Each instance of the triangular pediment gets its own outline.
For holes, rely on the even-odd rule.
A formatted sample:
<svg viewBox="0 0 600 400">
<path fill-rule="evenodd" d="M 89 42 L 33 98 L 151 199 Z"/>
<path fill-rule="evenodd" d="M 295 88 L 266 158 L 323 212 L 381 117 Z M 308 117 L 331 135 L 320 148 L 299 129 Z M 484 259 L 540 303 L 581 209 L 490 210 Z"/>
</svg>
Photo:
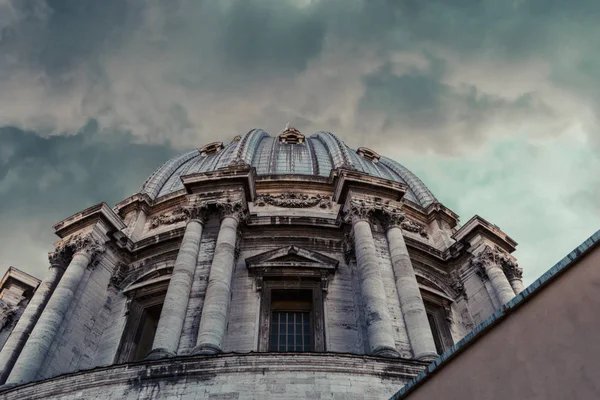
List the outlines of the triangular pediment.
<svg viewBox="0 0 600 400">
<path fill-rule="evenodd" d="M 331 269 L 337 268 L 339 261 L 318 252 L 293 245 L 289 245 L 250 257 L 245 260 L 249 269 L 272 267 L 291 267 L 308 268 Z"/>
</svg>

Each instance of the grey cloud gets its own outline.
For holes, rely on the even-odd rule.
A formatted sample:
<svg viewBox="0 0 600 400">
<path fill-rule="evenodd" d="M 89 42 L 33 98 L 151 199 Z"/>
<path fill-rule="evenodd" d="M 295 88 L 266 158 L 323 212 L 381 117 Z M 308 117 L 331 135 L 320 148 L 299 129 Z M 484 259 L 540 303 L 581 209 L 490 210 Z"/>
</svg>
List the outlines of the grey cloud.
<svg viewBox="0 0 600 400">
<path fill-rule="evenodd" d="M 443 2 L 334 0 L 330 1 L 270 0 L 213 2 L 163 1 L 116 1 L 90 2 L 49 0 L 45 2 L 11 2 L 14 16 L 4 22 L 0 43 L 0 122 L 43 131 L 75 130 L 91 117 L 105 127 L 129 131 L 147 141 L 171 140 L 178 147 L 194 146 L 216 135 L 231 135 L 252 127 L 280 127 L 288 120 L 303 122 L 302 130 L 335 130 L 352 145 L 364 142 L 366 131 L 379 143 L 396 136 L 418 147 L 424 144 L 436 151 L 462 151 L 465 143 L 477 144 L 486 141 L 493 123 L 510 121 L 512 127 L 527 120 L 537 123 L 539 132 L 557 129 L 549 121 L 581 118 L 573 113 L 592 103 L 600 110 L 599 79 L 592 72 L 599 59 L 594 55 L 595 21 L 599 8 L 593 1 L 564 3 L 537 0 L 510 2 L 482 1 Z M 496 79 L 511 80 L 522 73 L 520 64 L 531 60 L 551 64 L 548 76 L 535 82 L 522 81 L 516 94 L 509 96 L 480 85 Z M 395 65 L 405 57 L 422 57 L 428 64 L 398 70 Z M 458 82 L 449 79 L 465 68 L 479 69 L 483 75 L 478 82 L 465 75 Z M 503 63 L 502 77 L 489 76 L 479 62 Z M 576 63 L 563 62 L 567 50 L 576 53 Z M 571 94 L 572 110 L 563 108 L 565 95 L 561 91 Z M 598 128 L 597 120 L 591 120 L 590 129 Z M 443 127 L 446 140 L 438 140 Z"/>
</svg>

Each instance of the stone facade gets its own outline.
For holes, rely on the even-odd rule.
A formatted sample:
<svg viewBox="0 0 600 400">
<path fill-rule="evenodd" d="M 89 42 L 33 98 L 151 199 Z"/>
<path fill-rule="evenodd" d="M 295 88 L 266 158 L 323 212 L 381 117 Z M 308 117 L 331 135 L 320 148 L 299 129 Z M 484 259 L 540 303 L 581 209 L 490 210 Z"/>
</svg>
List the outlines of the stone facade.
<svg viewBox="0 0 600 400">
<path fill-rule="evenodd" d="M 61 238 L 51 258 L 50 270 L 20 322 L 24 326 L 14 347 L 0 351 L 4 365 L 1 398 L 90 398 L 102 393 L 102 398 L 380 398 L 393 394 L 441 352 L 447 350 L 522 288 L 520 269 L 511 255 L 517 244 L 495 226 L 476 216 L 460 227 L 457 215 L 442 205 L 410 171 L 366 148 L 354 153 L 331 134 L 321 133 L 306 137 L 291 127 L 277 140 L 254 130 L 226 146 L 215 142 L 168 162 L 150 177 L 140 192 L 111 208 L 101 202 L 55 225 L 56 234 Z M 280 163 L 271 162 L 266 173 L 262 162 L 267 144 L 288 156 L 288 170 L 282 172 Z"/>
</svg>

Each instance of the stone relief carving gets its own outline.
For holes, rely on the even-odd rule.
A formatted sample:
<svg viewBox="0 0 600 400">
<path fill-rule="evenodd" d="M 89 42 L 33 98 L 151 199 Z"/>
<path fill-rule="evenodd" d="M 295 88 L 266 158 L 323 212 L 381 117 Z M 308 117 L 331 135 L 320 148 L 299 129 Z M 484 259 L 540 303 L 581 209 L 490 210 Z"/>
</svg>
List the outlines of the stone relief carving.
<svg viewBox="0 0 600 400">
<path fill-rule="evenodd" d="M 352 229 L 347 229 L 344 233 L 342 245 L 344 257 L 346 265 L 349 265 L 352 260 L 355 259 L 354 237 Z"/>
<path fill-rule="evenodd" d="M 463 297 L 466 301 L 468 298 L 466 292 L 466 290 L 464 284 L 457 273 L 453 273 L 451 277 L 452 280 L 450 285 L 455 294 L 454 298 Z"/>
<path fill-rule="evenodd" d="M 425 225 L 415 221 L 409 219 L 405 219 L 401 224 L 402 229 L 411 232 L 420 234 L 423 238 L 428 238 L 428 234 L 426 230 L 426 226 Z"/>
<path fill-rule="evenodd" d="M 280 207 L 291 208 L 308 208 L 318 206 L 324 209 L 331 208 L 332 204 L 330 197 L 322 195 L 310 195 L 292 192 L 286 192 L 276 196 L 268 194 L 257 196 L 255 203 L 258 207 L 263 207 L 267 204 Z"/>
<path fill-rule="evenodd" d="M 117 288 L 121 288 L 121 286 L 126 277 L 129 268 L 128 264 L 122 262 L 118 262 L 114 269 L 110 279 L 109 286 Z"/>
<path fill-rule="evenodd" d="M 150 224 L 150 230 L 155 229 L 162 225 L 170 225 L 179 222 L 187 220 L 190 216 L 190 210 L 183 207 L 179 207 L 179 208 L 159 215 L 152 218 Z"/>
<path fill-rule="evenodd" d="M 518 279 L 522 279 L 523 270 L 519 267 L 517 262 L 512 259 L 509 254 L 499 247 L 497 245 L 495 251 L 499 254 L 498 255 L 497 259 L 505 274 L 509 280 Z"/>
</svg>

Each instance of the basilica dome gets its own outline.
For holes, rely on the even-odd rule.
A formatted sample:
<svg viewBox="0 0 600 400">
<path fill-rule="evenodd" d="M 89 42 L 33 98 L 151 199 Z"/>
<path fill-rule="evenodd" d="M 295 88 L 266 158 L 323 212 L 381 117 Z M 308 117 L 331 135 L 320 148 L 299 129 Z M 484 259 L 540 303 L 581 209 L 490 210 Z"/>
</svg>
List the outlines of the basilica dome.
<svg viewBox="0 0 600 400">
<path fill-rule="evenodd" d="M 15 296 L 27 295 L 22 283 L 7 291 L 21 308 L 0 308 L 0 400 L 101 398 L 124 399 L 389 398 L 498 309 L 523 290 L 522 272 L 511 253 L 517 244 L 494 225 L 476 216 L 461 226 L 457 215 L 439 202 L 416 175 L 397 162 L 365 147 L 351 149 L 333 134 L 321 131 L 308 136 L 289 126 L 274 137 L 257 128 L 235 138 L 228 145 L 218 140 L 168 160 L 147 179 L 141 189 L 112 207 L 105 203 L 93 205 L 53 225 L 59 239 L 49 257 L 50 269 L 28 303 Z"/>
<path fill-rule="evenodd" d="M 257 175 L 308 175 L 329 177 L 332 170 L 342 167 L 353 169 L 374 176 L 406 184 L 408 188 L 405 199 L 423 207 L 427 206 L 436 201 L 434 196 L 418 177 L 401 164 L 387 157 L 381 156 L 366 148 L 352 149 L 330 132 L 316 132 L 307 138 L 294 128 L 288 128 L 280 135 L 274 138 L 261 129 L 254 129 L 242 136 L 238 136 L 228 145 L 216 142 L 172 158 L 155 171 L 143 185 L 141 192 L 149 195 L 152 200 L 184 189 L 180 177 L 191 174 L 212 171 L 242 162 L 255 167 Z"/>
</svg>

